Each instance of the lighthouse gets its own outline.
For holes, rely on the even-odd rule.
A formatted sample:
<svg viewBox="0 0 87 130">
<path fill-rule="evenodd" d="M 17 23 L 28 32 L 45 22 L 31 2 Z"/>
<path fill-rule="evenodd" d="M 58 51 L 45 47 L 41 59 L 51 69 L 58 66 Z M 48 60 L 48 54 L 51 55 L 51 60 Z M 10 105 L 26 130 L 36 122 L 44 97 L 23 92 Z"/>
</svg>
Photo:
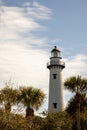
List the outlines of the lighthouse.
<svg viewBox="0 0 87 130">
<path fill-rule="evenodd" d="M 60 55 L 60 50 L 55 46 L 53 50 L 51 52 L 50 62 L 47 63 L 47 68 L 48 68 L 50 73 L 49 74 L 49 101 L 48 112 L 55 112 L 62 111 L 63 109 L 63 91 L 62 76 L 62 71 L 65 67 L 65 64 L 62 60 L 61 62 L 62 57 Z"/>
</svg>

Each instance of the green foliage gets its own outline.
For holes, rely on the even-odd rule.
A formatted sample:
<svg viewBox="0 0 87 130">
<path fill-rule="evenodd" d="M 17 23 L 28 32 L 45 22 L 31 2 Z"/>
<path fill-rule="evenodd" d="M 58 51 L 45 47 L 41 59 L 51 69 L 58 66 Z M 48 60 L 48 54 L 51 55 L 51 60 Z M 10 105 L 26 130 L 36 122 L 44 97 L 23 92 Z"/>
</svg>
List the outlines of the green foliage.
<svg viewBox="0 0 87 130">
<path fill-rule="evenodd" d="M 24 87 L 20 88 L 20 94 L 18 98 L 18 102 L 24 103 L 23 104 L 24 106 L 29 107 L 31 106 L 32 107 L 37 110 L 41 105 L 43 102 L 45 95 L 41 90 L 36 88 L 30 87 Z"/>
<path fill-rule="evenodd" d="M 87 79 L 86 78 L 82 78 L 82 77 L 78 75 L 79 76 L 74 76 L 67 79 L 64 83 L 65 88 L 71 91 L 72 92 L 77 93 L 77 92 L 81 94 L 82 93 L 87 93 Z"/>
<path fill-rule="evenodd" d="M 40 130 L 72 130 L 72 119 L 64 112 L 59 112 L 57 113 L 49 113 L 47 117 L 44 119 L 43 124 Z"/>
<path fill-rule="evenodd" d="M 76 95 L 72 98 L 71 98 L 69 102 L 68 103 L 68 104 L 66 108 L 66 112 L 70 114 L 70 115 L 75 117 L 77 109 L 77 106 Z M 84 111 L 84 110 L 87 106 L 87 98 L 86 94 L 82 94 L 81 97 L 80 110 L 80 112 Z"/>
<path fill-rule="evenodd" d="M 82 110 L 81 117 L 81 129 L 83 130 L 87 130 L 87 105 L 84 110 L 83 112 Z"/>
<path fill-rule="evenodd" d="M 74 76 L 67 79 L 64 84 L 66 89 L 67 89 L 72 92 L 75 93 L 74 99 L 73 97 L 69 102 L 68 106 L 67 106 L 66 110 L 73 118 L 73 125 L 72 130 L 79 130 L 81 127 L 81 130 L 85 130 L 87 129 L 86 125 L 85 121 L 86 122 L 83 118 L 80 117 L 82 111 L 83 112 L 85 107 L 86 109 L 87 107 L 87 79 L 83 78 L 80 78 L 82 77 L 78 75 L 77 77 Z"/>
<path fill-rule="evenodd" d="M 21 115 L 17 114 L 7 113 L 2 110 L 0 110 L 0 130 L 27 130 L 27 126 L 26 128 L 27 124 L 26 126 L 26 121 L 24 117 Z"/>
<path fill-rule="evenodd" d="M 36 88 L 30 87 L 24 87 L 20 88 L 20 95 L 18 97 L 18 102 L 20 103 L 21 102 L 26 108 L 26 119 L 29 115 L 30 117 L 30 112 L 32 117 L 33 116 L 34 110 L 35 108 L 37 110 L 41 105 L 43 102 L 45 95 L 41 90 Z"/>
<path fill-rule="evenodd" d="M 27 129 L 29 129 L 31 125 L 32 124 L 33 124 L 34 109 L 36 109 L 36 110 L 40 107 L 43 102 L 45 95 L 40 89 L 38 89 L 31 87 L 23 87 L 19 89 L 14 89 L 10 87 L 7 85 L 6 87 L 0 90 L 0 106 L 3 106 L 3 108 L 4 109 L 0 110 L 0 129 L 7 130 L 23 130 L 21 129 L 25 130 L 27 126 Z M 20 115 L 18 114 L 12 114 L 11 111 L 11 107 L 17 103 L 22 103 L 26 108 L 26 119 Z M 19 112 L 20 114 L 20 111 Z"/>
<path fill-rule="evenodd" d="M 33 119 L 33 123 L 31 125 L 31 130 L 76 130 L 76 120 L 73 121 L 71 117 L 65 112 L 59 112 L 57 113 L 49 113 L 47 117 L 43 118 L 38 116 L 34 116 Z M 15 114 L 11 113 L 9 114 L 5 112 L 2 110 L 0 110 L 0 130 L 28 130 L 28 125 L 26 121 L 25 117 L 23 117 L 23 116 L 19 114 Z M 87 108 L 85 108 L 83 112 L 81 114 L 81 130 L 87 130 Z"/>
<path fill-rule="evenodd" d="M 81 113 L 80 118 L 80 122 L 81 130 L 87 130 L 87 107 L 85 107 L 85 108 Z M 77 122 L 75 118 L 74 117 L 72 130 L 77 130 Z"/>
<path fill-rule="evenodd" d="M 39 116 L 34 116 L 32 129 L 35 130 L 41 130 L 41 128 L 44 122 L 44 118 L 43 118 Z"/>
<path fill-rule="evenodd" d="M 29 129 L 31 129 L 31 127 L 33 124 L 34 110 L 35 108 L 37 110 L 41 105 L 43 102 L 45 95 L 41 90 L 36 88 L 30 87 L 23 87 L 21 88 L 20 89 L 20 95 L 18 97 L 18 102 L 20 103 L 21 102 L 26 108 L 26 117 L 28 128 Z"/>
<path fill-rule="evenodd" d="M 16 89 L 15 89 L 8 87 L 6 87 L 0 90 L 0 102 L 3 106 L 4 104 L 5 111 L 6 111 L 10 112 L 11 110 L 12 105 L 16 104 L 17 100 L 17 95 L 18 97 L 19 91 Z"/>
</svg>

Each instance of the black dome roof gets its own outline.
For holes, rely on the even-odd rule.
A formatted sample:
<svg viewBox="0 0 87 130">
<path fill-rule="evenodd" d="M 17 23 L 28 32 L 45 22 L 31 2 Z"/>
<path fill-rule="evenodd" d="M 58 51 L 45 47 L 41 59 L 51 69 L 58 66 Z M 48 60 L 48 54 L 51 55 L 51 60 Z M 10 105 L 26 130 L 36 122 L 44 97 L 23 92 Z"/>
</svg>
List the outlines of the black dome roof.
<svg viewBox="0 0 87 130">
<path fill-rule="evenodd" d="M 60 51 L 55 45 L 54 48 L 51 52 L 58 51 L 56 52 L 60 52 Z"/>
</svg>

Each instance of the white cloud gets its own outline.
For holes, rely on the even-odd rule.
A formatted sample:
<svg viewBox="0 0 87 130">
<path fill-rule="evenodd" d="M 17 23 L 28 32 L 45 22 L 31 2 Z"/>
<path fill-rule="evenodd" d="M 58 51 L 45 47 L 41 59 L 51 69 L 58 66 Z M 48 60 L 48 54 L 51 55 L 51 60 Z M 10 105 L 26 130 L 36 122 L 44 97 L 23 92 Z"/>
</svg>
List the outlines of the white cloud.
<svg viewBox="0 0 87 130">
<path fill-rule="evenodd" d="M 35 50 L 30 48 L 31 49 L 27 48 L 29 49 L 23 47 L 19 45 L 14 45 L 8 44 L 10 45 L 5 44 L 4 45 L 0 45 L 0 50 L 3 50 L 0 53 L 0 75 L 1 73 L 0 79 L 2 80 L 6 80 L 10 78 L 12 78 L 12 80 L 17 82 L 18 84 L 23 85 L 21 84 L 26 85 L 32 85 L 36 87 L 39 87 L 43 89 L 43 85 L 44 86 L 44 90 L 48 88 L 46 88 L 47 86 L 47 80 L 48 76 L 47 75 L 46 62 L 48 58 L 47 57 L 47 53 L 46 53 L 43 51 L 37 50 L 39 49 Z"/>
<path fill-rule="evenodd" d="M 27 11 L 29 16 L 32 18 L 33 18 L 41 20 L 46 19 L 50 19 L 52 14 L 52 10 L 43 5 L 39 4 L 41 3 L 35 2 L 31 2 L 33 3 L 27 2 L 22 5 L 25 7 L 25 11 Z M 30 7 L 30 8 L 29 9 L 29 7 Z"/>
<path fill-rule="evenodd" d="M 40 22 L 37 21 L 37 19 L 41 19 L 45 20 L 47 16 L 48 17 L 51 18 L 51 13 L 52 11 L 46 7 L 41 5 L 37 3 L 38 7 L 37 7 L 35 3 L 30 3 L 32 4 L 24 3 L 28 5 L 27 9 L 27 11 L 25 7 L 13 7 L 3 6 L 2 4 L 1 9 L 2 9 L 1 11 L 0 28 L 0 44 L 8 42 L 6 43 L 14 43 L 14 42 L 18 44 L 19 44 L 19 42 L 26 44 L 40 45 L 44 45 L 44 44 L 46 40 L 46 38 L 40 38 L 35 35 L 39 32 L 37 31 L 43 31 L 47 28 L 45 27 L 43 27 Z M 38 17 L 40 18 L 37 18 Z"/>
<path fill-rule="evenodd" d="M 6 6 L 2 5 L 1 17 L 0 26 L 0 71 L 0 80 L 2 84 L 2 81 L 9 80 L 9 78 L 12 78 L 13 82 L 15 82 L 22 85 L 32 85 L 38 87 L 40 87 L 47 92 L 47 84 L 46 79 L 47 75 L 46 62 L 48 56 L 46 52 L 39 49 L 38 48 L 37 46 L 44 46 L 46 42 L 46 38 L 45 37 L 41 38 L 36 35 L 38 32 L 39 31 L 43 31 L 45 27 L 42 26 L 40 22 L 37 21 L 37 19 L 42 20 L 42 19 L 45 20 L 48 15 L 50 19 L 51 14 L 51 10 L 46 7 L 34 2 L 32 3 L 25 3 L 23 7 L 14 7 Z M 36 46 L 36 49 L 33 48 L 33 46 Z M 27 6 L 27 11 L 26 9 L 24 6 Z M 37 14 L 40 17 L 38 18 L 37 18 Z M 39 77 L 41 76 L 42 78 Z M 35 11 L 35 15 L 34 13 Z"/>
<path fill-rule="evenodd" d="M 64 79 L 67 79 L 65 78 L 75 75 L 73 76 L 79 75 L 84 76 L 82 77 L 87 76 L 87 66 L 86 68 L 87 64 L 87 56 L 82 54 L 78 54 L 75 56 L 69 57 L 66 59 L 65 60 L 66 64 L 66 68 L 64 70 Z"/>
<path fill-rule="evenodd" d="M 28 33 L 36 30 L 42 28 L 40 24 L 38 23 L 33 19 L 29 17 L 24 16 L 24 9 L 17 7 L 7 7 L 3 6 L 3 10 L 5 11 L 2 12 L 1 19 L 1 35 L 5 36 L 9 35 L 13 33 L 13 35 L 20 35 L 25 32 L 29 32 Z"/>
</svg>

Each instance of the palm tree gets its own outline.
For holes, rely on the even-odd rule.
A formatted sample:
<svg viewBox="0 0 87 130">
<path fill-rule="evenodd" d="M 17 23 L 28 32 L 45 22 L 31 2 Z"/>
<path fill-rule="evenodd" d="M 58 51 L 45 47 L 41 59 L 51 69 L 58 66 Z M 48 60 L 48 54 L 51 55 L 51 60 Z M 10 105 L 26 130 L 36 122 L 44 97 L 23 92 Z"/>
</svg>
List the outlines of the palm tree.
<svg viewBox="0 0 87 130">
<path fill-rule="evenodd" d="M 4 88 L 0 90 L 0 102 L 3 106 L 4 104 L 5 110 L 5 111 L 10 113 L 12 105 L 14 105 L 16 103 L 18 94 L 19 94 L 18 90 L 16 89 L 11 88 L 7 86 L 7 87 Z"/>
<path fill-rule="evenodd" d="M 20 88 L 20 94 L 18 98 L 18 102 L 20 103 L 21 102 L 26 108 L 26 118 L 29 124 L 29 128 L 32 124 L 32 118 L 34 115 L 34 109 L 38 110 L 41 105 L 43 102 L 45 95 L 41 90 L 36 88 L 30 87 L 24 87 Z"/>
<path fill-rule="evenodd" d="M 75 118 L 77 105 L 76 102 L 76 95 L 73 96 L 75 97 L 72 97 L 68 103 L 68 104 L 66 108 L 66 112 L 72 116 L 74 118 Z M 80 112 L 82 112 L 86 109 L 84 108 L 87 108 L 87 98 L 86 94 L 81 94 L 81 101 L 80 108 Z"/>
<path fill-rule="evenodd" d="M 67 79 L 64 83 L 65 88 L 74 93 L 75 93 L 75 101 L 77 105 L 77 130 L 80 130 L 80 110 L 81 100 L 81 96 L 82 94 L 86 94 L 87 92 L 87 79 L 83 78 L 82 80 L 81 76 L 78 75 L 77 77 L 74 76 Z"/>
</svg>

